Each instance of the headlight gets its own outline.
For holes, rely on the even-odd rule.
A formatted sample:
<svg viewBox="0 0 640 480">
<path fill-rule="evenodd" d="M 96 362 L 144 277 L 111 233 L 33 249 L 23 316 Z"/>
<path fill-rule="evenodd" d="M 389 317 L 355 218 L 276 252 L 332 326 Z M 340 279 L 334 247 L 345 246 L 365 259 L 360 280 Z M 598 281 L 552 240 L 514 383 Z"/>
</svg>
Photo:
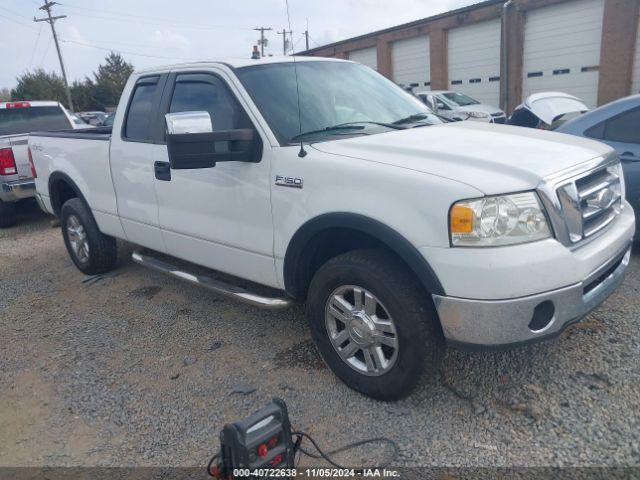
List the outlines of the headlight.
<svg viewBox="0 0 640 480">
<path fill-rule="evenodd" d="M 486 197 L 474 200 L 461 201 L 453 205 L 450 211 L 450 227 L 452 246 L 485 247 L 509 245 L 530 242 L 551 237 L 551 232 L 543 209 L 537 195 L 533 191 L 515 194 Z"/>
<path fill-rule="evenodd" d="M 487 118 L 490 116 L 487 114 L 482 112 L 478 112 L 470 111 L 472 112 L 467 112 L 469 116 L 469 117 L 476 118 Z"/>
</svg>

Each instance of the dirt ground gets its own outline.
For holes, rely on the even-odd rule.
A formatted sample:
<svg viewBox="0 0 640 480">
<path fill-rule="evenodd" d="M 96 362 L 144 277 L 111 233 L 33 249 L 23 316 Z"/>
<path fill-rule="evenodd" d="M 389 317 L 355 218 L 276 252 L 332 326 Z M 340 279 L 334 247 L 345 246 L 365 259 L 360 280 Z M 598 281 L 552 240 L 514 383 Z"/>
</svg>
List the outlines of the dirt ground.
<svg viewBox="0 0 640 480">
<path fill-rule="evenodd" d="M 0 232 L 0 466 L 201 466 L 218 448 L 218 433 L 224 423 L 244 418 L 278 395 L 287 401 L 294 426 L 312 433 L 320 444 L 329 448 L 372 436 L 387 436 L 400 446 L 396 466 L 640 466 L 640 316 L 639 312 L 640 260 L 635 252 L 625 284 L 604 305 L 556 340 L 503 353 L 468 354 L 450 350 L 436 382 L 424 382 L 410 398 L 396 403 L 375 402 L 348 389 L 325 368 L 311 343 L 301 307 L 274 314 L 229 301 L 138 266 L 129 259 L 133 246 L 121 244 L 118 270 L 102 277 L 86 277 L 75 269 L 64 248 L 59 229 L 51 226 L 49 218 L 32 206 L 26 210 L 17 226 Z M 362 449 L 339 456 L 344 462 L 375 462 L 388 452 Z"/>
</svg>

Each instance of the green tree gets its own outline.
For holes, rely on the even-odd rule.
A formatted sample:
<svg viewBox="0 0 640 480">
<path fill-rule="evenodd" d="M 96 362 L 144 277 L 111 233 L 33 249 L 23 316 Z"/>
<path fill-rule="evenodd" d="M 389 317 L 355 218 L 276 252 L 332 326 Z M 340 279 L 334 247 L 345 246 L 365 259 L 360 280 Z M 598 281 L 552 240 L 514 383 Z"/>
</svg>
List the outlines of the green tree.
<svg viewBox="0 0 640 480">
<path fill-rule="evenodd" d="M 11 96 L 12 100 L 52 100 L 61 102 L 67 107 L 65 88 L 62 77 L 53 72 L 47 72 L 40 68 L 32 72 L 27 72 L 17 78 L 17 86 L 11 90 Z"/>
<path fill-rule="evenodd" d="M 125 61 L 121 55 L 111 51 L 105 58 L 106 63 L 99 66 L 98 71 L 94 73 L 94 77 L 93 81 L 87 79 L 85 83 L 90 83 L 95 98 L 97 102 L 102 108 L 109 107 L 113 107 L 117 105 L 125 85 L 129 77 L 134 70 L 133 65 Z"/>
<path fill-rule="evenodd" d="M 0 102 L 7 102 L 11 100 L 11 92 L 9 88 L 3 87 L 4 88 L 0 88 Z"/>
<path fill-rule="evenodd" d="M 101 110 L 102 106 L 95 96 L 95 88 L 92 81 L 89 78 L 84 81 L 75 81 L 71 87 L 71 93 L 76 111 Z"/>
<path fill-rule="evenodd" d="M 107 107 L 115 107 L 118 103 L 120 97 L 126 83 L 133 70 L 133 66 L 124 60 L 122 56 L 111 51 L 106 57 L 104 64 L 99 65 L 98 71 L 93 73 L 93 78 L 87 77 L 81 81 L 75 81 L 71 87 L 71 94 L 76 111 L 97 110 L 103 110 Z M 65 89 L 62 77 L 53 72 L 49 73 L 40 68 L 32 72 L 27 72 L 17 78 L 17 86 L 11 92 L 11 99 L 16 100 L 52 100 L 61 102 L 67 106 Z"/>
</svg>

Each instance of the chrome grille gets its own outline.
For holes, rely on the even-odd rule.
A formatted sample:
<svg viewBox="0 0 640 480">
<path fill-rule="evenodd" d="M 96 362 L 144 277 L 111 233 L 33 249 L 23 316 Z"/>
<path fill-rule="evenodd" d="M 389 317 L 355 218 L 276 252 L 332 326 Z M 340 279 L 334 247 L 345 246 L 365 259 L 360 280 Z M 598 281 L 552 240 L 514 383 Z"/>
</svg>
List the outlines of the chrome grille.
<svg viewBox="0 0 640 480">
<path fill-rule="evenodd" d="M 560 185 L 556 190 L 571 243 L 576 243 L 593 235 L 602 230 L 614 220 L 622 209 L 624 192 L 620 164 L 616 162 L 579 175 Z"/>
</svg>

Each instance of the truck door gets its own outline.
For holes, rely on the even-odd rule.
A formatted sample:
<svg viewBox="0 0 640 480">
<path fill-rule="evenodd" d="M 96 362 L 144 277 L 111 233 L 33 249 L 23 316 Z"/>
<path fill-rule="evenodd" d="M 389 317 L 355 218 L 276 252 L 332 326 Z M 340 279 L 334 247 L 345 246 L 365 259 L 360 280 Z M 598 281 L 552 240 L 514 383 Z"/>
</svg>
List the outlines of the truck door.
<svg viewBox="0 0 640 480">
<path fill-rule="evenodd" d="M 191 112 L 209 112 L 213 131 L 251 129 L 258 131 L 256 137 L 262 144 L 262 159 L 255 163 L 237 161 L 219 162 L 212 168 L 169 169 L 169 159 L 166 146 L 157 151 L 155 184 L 159 207 L 159 220 L 168 253 L 183 259 L 260 283 L 273 286 L 277 285 L 273 252 L 273 229 L 270 198 L 270 151 L 266 138 L 250 118 L 236 90 L 223 71 L 215 72 L 187 71 L 171 73 L 162 102 L 164 113 Z"/>
<path fill-rule="evenodd" d="M 141 76 L 128 92 L 126 89 L 122 96 L 129 99 L 122 122 L 122 128 L 118 131 L 113 130 L 110 154 L 111 169 L 117 201 L 118 211 L 124 231 L 129 241 L 162 252 L 166 251 L 159 225 L 157 203 L 154 186 L 154 158 L 163 147 L 164 135 L 164 126 L 158 114 L 163 88 L 168 75 Z"/>
</svg>

